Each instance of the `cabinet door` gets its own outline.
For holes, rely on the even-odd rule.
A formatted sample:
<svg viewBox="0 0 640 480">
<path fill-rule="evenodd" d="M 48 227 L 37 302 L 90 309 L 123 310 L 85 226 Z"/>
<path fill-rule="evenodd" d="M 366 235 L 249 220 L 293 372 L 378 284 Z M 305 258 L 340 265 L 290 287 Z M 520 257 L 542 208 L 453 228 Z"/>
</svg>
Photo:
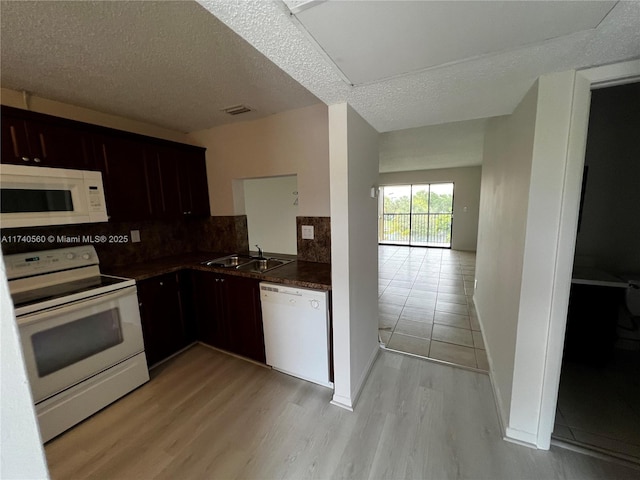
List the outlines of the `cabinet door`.
<svg viewBox="0 0 640 480">
<path fill-rule="evenodd" d="M 210 208 L 206 167 L 204 152 L 184 150 L 180 152 L 178 164 L 181 202 L 183 213 L 188 216 L 210 216 Z"/>
<path fill-rule="evenodd" d="M 52 168 L 96 169 L 91 143 L 90 134 L 62 119 L 9 108 L 3 108 L 1 125 L 2 133 L 2 163 L 54 167 Z"/>
<path fill-rule="evenodd" d="M 159 211 L 157 216 L 161 218 L 181 218 L 183 215 L 183 209 L 181 201 L 178 150 L 170 147 L 162 146 L 154 147 L 154 153 L 158 168 L 158 175 L 157 188 L 159 192 Z"/>
<path fill-rule="evenodd" d="M 26 129 L 26 125 L 24 120 L 7 114 L 3 111 L 0 125 L 1 129 L 1 162 L 9 164 L 19 164 L 30 165 L 34 164 L 29 147 Z"/>
<path fill-rule="evenodd" d="M 146 147 L 145 143 L 118 137 L 102 136 L 97 139 L 102 164 L 101 168 L 104 178 L 107 210 L 111 220 L 143 220 L 152 218 L 153 210 L 149 185 L 149 178 L 153 176 L 148 164 Z"/>
<path fill-rule="evenodd" d="M 166 358 L 187 345 L 182 310 L 182 303 L 177 273 L 173 273 L 138 282 L 138 293 L 147 361 L 150 366 Z"/>
<path fill-rule="evenodd" d="M 209 272 L 195 271 L 193 277 L 193 301 L 195 308 L 198 336 L 198 340 L 221 349 L 230 350 L 232 346 L 231 335 L 228 320 L 228 282 L 225 275 Z"/>
<path fill-rule="evenodd" d="M 96 169 L 95 161 L 92 153 L 90 135 L 84 131 L 58 124 L 54 122 L 28 120 L 27 125 L 27 131 L 32 155 L 40 160 L 40 165 L 57 168 L 68 168 L 84 170 Z"/>
<path fill-rule="evenodd" d="M 228 281 L 229 323 L 232 330 L 233 346 L 231 351 L 262 363 L 266 363 L 259 285 L 259 281 L 255 279 L 230 276 Z"/>
<path fill-rule="evenodd" d="M 184 330 L 184 347 L 198 340 L 196 319 L 195 312 L 195 307 L 193 301 L 193 278 L 192 271 L 188 270 L 183 270 L 178 273 L 178 279 L 180 286 L 180 291 L 181 307 Z"/>
</svg>

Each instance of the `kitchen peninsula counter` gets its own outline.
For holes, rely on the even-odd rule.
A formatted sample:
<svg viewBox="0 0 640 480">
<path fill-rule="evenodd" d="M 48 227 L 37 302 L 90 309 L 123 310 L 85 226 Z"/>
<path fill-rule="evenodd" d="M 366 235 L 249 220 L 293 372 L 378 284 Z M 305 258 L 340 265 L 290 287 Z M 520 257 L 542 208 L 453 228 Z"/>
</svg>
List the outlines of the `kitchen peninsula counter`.
<svg viewBox="0 0 640 480">
<path fill-rule="evenodd" d="M 167 257 L 140 263 L 104 268 L 104 273 L 133 279 L 140 281 L 159 276 L 164 274 L 188 269 L 192 270 L 209 271 L 243 277 L 253 278 L 263 281 L 319 290 L 331 290 L 331 264 L 302 261 L 297 260 L 262 274 L 242 271 L 238 271 L 232 268 L 216 267 L 203 265 L 202 262 L 227 255 L 229 253 L 211 252 L 197 252 Z M 287 255 L 272 255 L 281 258 L 294 258 Z"/>
</svg>

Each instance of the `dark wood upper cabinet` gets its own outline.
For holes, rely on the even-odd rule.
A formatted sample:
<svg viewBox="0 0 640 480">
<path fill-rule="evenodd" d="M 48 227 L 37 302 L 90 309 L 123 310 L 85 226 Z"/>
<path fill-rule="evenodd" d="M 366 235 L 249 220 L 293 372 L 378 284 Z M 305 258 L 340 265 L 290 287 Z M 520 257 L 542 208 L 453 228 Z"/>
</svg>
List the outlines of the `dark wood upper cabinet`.
<svg viewBox="0 0 640 480">
<path fill-rule="evenodd" d="M 204 148 L 164 140 L 98 126 L 15 108 L 3 106 L 1 128 L 1 163 L 102 171 L 108 213 L 111 220 L 118 221 L 186 218 L 210 215 L 210 210 Z"/>
<path fill-rule="evenodd" d="M 92 139 L 89 133 L 53 123 L 32 121 L 28 123 L 27 131 L 32 149 L 38 152 L 43 166 L 84 170 L 96 170 L 95 160 L 92 149 Z"/>
<path fill-rule="evenodd" d="M 1 159 L 2 163 L 20 164 L 28 165 L 32 163 L 31 152 L 29 147 L 26 129 L 25 120 L 11 116 L 5 114 L 3 109 L 2 120 L 0 124 L 1 130 Z"/>
<path fill-rule="evenodd" d="M 179 173 L 176 149 L 164 146 L 158 146 L 153 149 L 152 156 L 157 168 L 157 180 L 154 184 L 152 190 L 154 194 L 155 201 L 158 207 L 156 216 L 169 219 L 182 217 L 183 212 L 180 195 L 180 190 Z"/>
<path fill-rule="evenodd" d="M 190 150 L 183 153 L 180 157 L 179 166 L 181 201 L 183 212 L 187 212 L 189 216 L 210 216 L 210 207 L 205 157 L 204 150 Z"/>
<path fill-rule="evenodd" d="M 96 151 L 100 158 L 100 169 L 103 173 L 103 177 L 107 207 L 110 220 L 122 221 L 127 220 L 143 220 L 152 218 L 154 212 L 149 184 L 150 180 L 154 176 L 153 163 L 149 161 L 145 144 L 131 139 L 104 135 L 96 138 Z"/>
<path fill-rule="evenodd" d="M 197 147 L 179 147 L 159 145 L 154 147 L 152 156 L 158 171 L 158 180 L 152 186 L 152 190 L 158 209 L 156 216 L 163 218 L 184 218 L 210 215 L 208 191 L 204 150 Z"/>
<path fill-rule="evenodd" d="M 92 148 L 92 141 L 90 132 L 77 128 L 74 122 L 36 113 L 3 107 L 1 127 L 2 131 L 2 163 L 90 170 L 96 168 Z"/>
</svg>

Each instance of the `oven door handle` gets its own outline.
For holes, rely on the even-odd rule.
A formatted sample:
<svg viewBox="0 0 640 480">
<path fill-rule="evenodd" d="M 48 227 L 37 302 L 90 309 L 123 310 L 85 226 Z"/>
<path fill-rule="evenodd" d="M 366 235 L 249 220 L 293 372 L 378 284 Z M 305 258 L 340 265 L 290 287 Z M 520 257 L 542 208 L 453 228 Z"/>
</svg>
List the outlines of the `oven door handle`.
<svg viewBox="0 0 640 480">
<path fill-rule="evenodd" d="M 110 301 L 136 293 L 136 286 L 131 286 L 119 290 L 105 293 L 98 296 L 87 299 L 83 299 L 59 306 L 52 307 L 17 318 L 17 322 L 19 326 L 24 326 L 39 322 L 44 319 L 48 319 L 52 313 L 58 314 L 67 314 L 103 303 Z"/>
</svg>

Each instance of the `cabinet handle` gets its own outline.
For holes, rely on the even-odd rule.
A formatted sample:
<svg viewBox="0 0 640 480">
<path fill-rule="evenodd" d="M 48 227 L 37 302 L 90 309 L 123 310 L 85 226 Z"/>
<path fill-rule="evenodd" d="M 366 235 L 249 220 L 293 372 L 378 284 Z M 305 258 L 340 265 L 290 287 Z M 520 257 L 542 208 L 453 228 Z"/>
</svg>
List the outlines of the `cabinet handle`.
<svg viewBox="0 0 640 480">
<path fill-rule="evenodd" d="M 44 135 L 41 133 L 40 132 L 39 137 L 41 147 L 41 151 L 44 158 L 47 158 L 46 148 L 46 144 L 44 139 Z M 36 161 L 39 161 L 37 158 Z"/>
<path fill-rule="evenodd" d="M 224 282 L 226 280 L 224 279 L 220 279 L 220 282 Z"/>
<path fill-rule="evenodd" d="M 19 157 L 18 143 L 17 139 L 16 130 L 14 126 L 10 126 L 10 131 L 14 153 L 14 157 Z M 26 157 L 22 157 L 23 160 L 28 161 L 28 158 L 25 160 Z"/>
<path fill-rule="evenodd" d="M 28 162 L 29 160 L 29 158 L 27 157 L 23 157 L 25 156 L 21 157 L 21 158 L 24 162 Z"/>
<path fill-rule="evenodd" d="M 35 163 L 40 163 L 41 161 L 41 159 L 37 157 L 36 157 L 33 159 Z"/>
<path fill-rule="evenodd" d="M 162 286 L 165 284 L 161 281 L 160 283 L 159 281 L 159 285 Z"/>
<path fill-rule="evenodd" d="M 139 302 L 139 307 L 142 307 L 142 302 Z"/>
</svg>

